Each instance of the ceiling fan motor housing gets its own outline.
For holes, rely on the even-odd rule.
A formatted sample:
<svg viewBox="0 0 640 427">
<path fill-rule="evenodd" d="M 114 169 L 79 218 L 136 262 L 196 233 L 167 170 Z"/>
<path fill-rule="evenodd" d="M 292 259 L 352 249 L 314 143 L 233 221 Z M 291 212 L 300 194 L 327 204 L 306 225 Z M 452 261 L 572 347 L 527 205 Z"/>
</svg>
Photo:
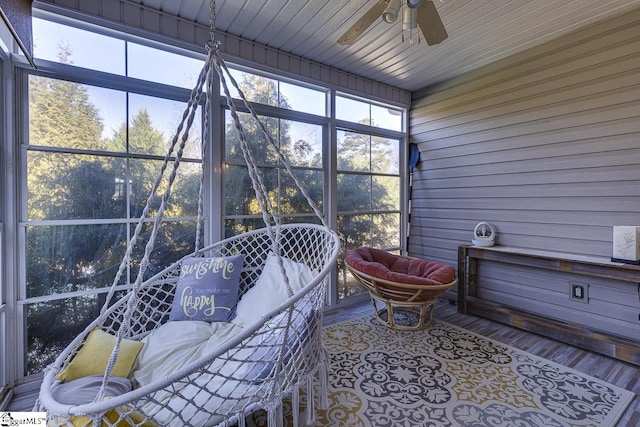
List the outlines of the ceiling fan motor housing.
<svg viewBox="0 0 640 427">
<path fill-rule="evenodd" d="M 428 46 L 440 43 L 448 37 L 448 35 L 436 8 L 432 0 L 379 0 L 364 13 L 337 41 L 338 44 L 345 46 L 352 45 L 380 16 L 386 22 L 391 24 L 397 20 L 401 7 L 403 10 L 403 31 L 407 30 L 411 31 L 409 40 L 413 41 L 413 29 L 419 28 L 419 32 L 415 32 L 418 37 L 422 34 Z"/>
</svg>

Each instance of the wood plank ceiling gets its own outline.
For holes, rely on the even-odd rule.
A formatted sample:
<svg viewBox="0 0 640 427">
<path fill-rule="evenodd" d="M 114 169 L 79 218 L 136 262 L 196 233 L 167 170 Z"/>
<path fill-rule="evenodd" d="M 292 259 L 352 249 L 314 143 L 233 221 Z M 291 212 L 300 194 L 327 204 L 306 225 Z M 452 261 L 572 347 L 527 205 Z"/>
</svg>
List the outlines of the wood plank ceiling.
<svg viewBox="0 0 640 427">
<path fill-rule="evenodd" d="M 438 45 L 428 46 L 423 40 L 419 43 L 402 42 L 402 19 L 393 24 L 388 24 L 379 19 L 351 46 L 340 46 L 335 41 L 379 0 L 216 0 L 216 26 L 219 30 L 330 66 L 406 90 L 415 91 L 545 42 L 593 23 L 640 7 L 640 0 L 435 0 L 434 2 L 449 35 L 447 39 Z M 134 3 L 206 25 L 210 22 L 209 0 L 125 0 Z"/>
</svg>

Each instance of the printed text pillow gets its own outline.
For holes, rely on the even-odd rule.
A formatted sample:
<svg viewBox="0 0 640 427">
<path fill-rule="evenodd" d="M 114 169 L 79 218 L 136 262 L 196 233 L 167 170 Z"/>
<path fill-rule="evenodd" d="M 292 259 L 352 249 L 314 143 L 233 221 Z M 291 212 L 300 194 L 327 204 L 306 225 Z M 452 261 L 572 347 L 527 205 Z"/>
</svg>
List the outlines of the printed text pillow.
<svg viewBox="0 0 640 427">
<path fill-rule="evenodd" d="M 244 259 L 243 255 L 207 258 L 199 257 L 190 257 L 183 260 L 170 315 L 170 320 L 195 320 L 211 322 L 226 322 L 232 320 L 235 316 L 235 310 L 238 299 L 239 281 Z"/>
</svg>

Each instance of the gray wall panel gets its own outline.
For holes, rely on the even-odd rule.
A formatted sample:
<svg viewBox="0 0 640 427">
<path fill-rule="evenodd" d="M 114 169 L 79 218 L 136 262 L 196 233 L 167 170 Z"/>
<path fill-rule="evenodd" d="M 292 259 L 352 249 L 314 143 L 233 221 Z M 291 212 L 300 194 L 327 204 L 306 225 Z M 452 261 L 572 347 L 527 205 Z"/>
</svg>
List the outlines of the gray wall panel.
<svg viewBox="0 0 640 427">
<path fill-rule="evenodd" d="M 422 160 L 414 174 L 410 255 L 436 259 L 457 265 L 457 245 L 470 243 L 474 226 L 481 221 L 492 222 L 498 233 L 498 243 L 502 245 L 610 258 L 612 251 L 612 225 L 640 225 L 640 17 L 640 10 L 628 14 L 575 33 L 415 94 L 410 119 L 410 136 L 419 145 Z M 484 298 L 557 319 L 571 321 L 640 340 L 640 299 L 637 285 L 480 261 L 479 293 Z M 572 280 L 588 284 L 591 298 L 588 305 L 569 299 L 569 284 Z"/>
<path fill-rule="evenodd" d="M 594 329 L 610 332 L 636 339 L 640 339 L 640 331 L 637 325 L 638 317 L 637 295 L 634 289 L 626 283 L 565 273 L 555 274 L 534 268 L 519 268 L 491 262 L 486 262 L 481 265 L 479 273 L 483 278 L 483 284 L 479 291 L 480 297 L 549 317 L 572 321 Z M 588 304 L 570 299 L 569 295 L 570 283 L 588 284 Z"/>
</svg>

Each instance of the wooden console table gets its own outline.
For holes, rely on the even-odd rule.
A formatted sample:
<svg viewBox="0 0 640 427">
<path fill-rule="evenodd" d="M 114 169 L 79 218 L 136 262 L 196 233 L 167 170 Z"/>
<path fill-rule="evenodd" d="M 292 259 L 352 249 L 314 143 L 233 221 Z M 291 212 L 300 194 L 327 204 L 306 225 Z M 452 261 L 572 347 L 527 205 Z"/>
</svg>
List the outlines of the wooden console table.
<svg viewBox="0 0 640 427">
<path fill-rule="evenodd" d="M 578 324 L 551 319 L 477 298 L 478 276 L 478 260 L 485 260 L 516 265 L 604 278 L 634 283 L 640 286 L 640 266 L 614 262 L 602 257 L 589 257 L 563 253 L 531 250 L 503 246 L 479 247 L 468 245 L 461 245 L 458 249 L 458 312 L 465 314 L 473 314 L 545 336 L 640 366 L 640 341 L 601 332 Z"/>
</svg>

